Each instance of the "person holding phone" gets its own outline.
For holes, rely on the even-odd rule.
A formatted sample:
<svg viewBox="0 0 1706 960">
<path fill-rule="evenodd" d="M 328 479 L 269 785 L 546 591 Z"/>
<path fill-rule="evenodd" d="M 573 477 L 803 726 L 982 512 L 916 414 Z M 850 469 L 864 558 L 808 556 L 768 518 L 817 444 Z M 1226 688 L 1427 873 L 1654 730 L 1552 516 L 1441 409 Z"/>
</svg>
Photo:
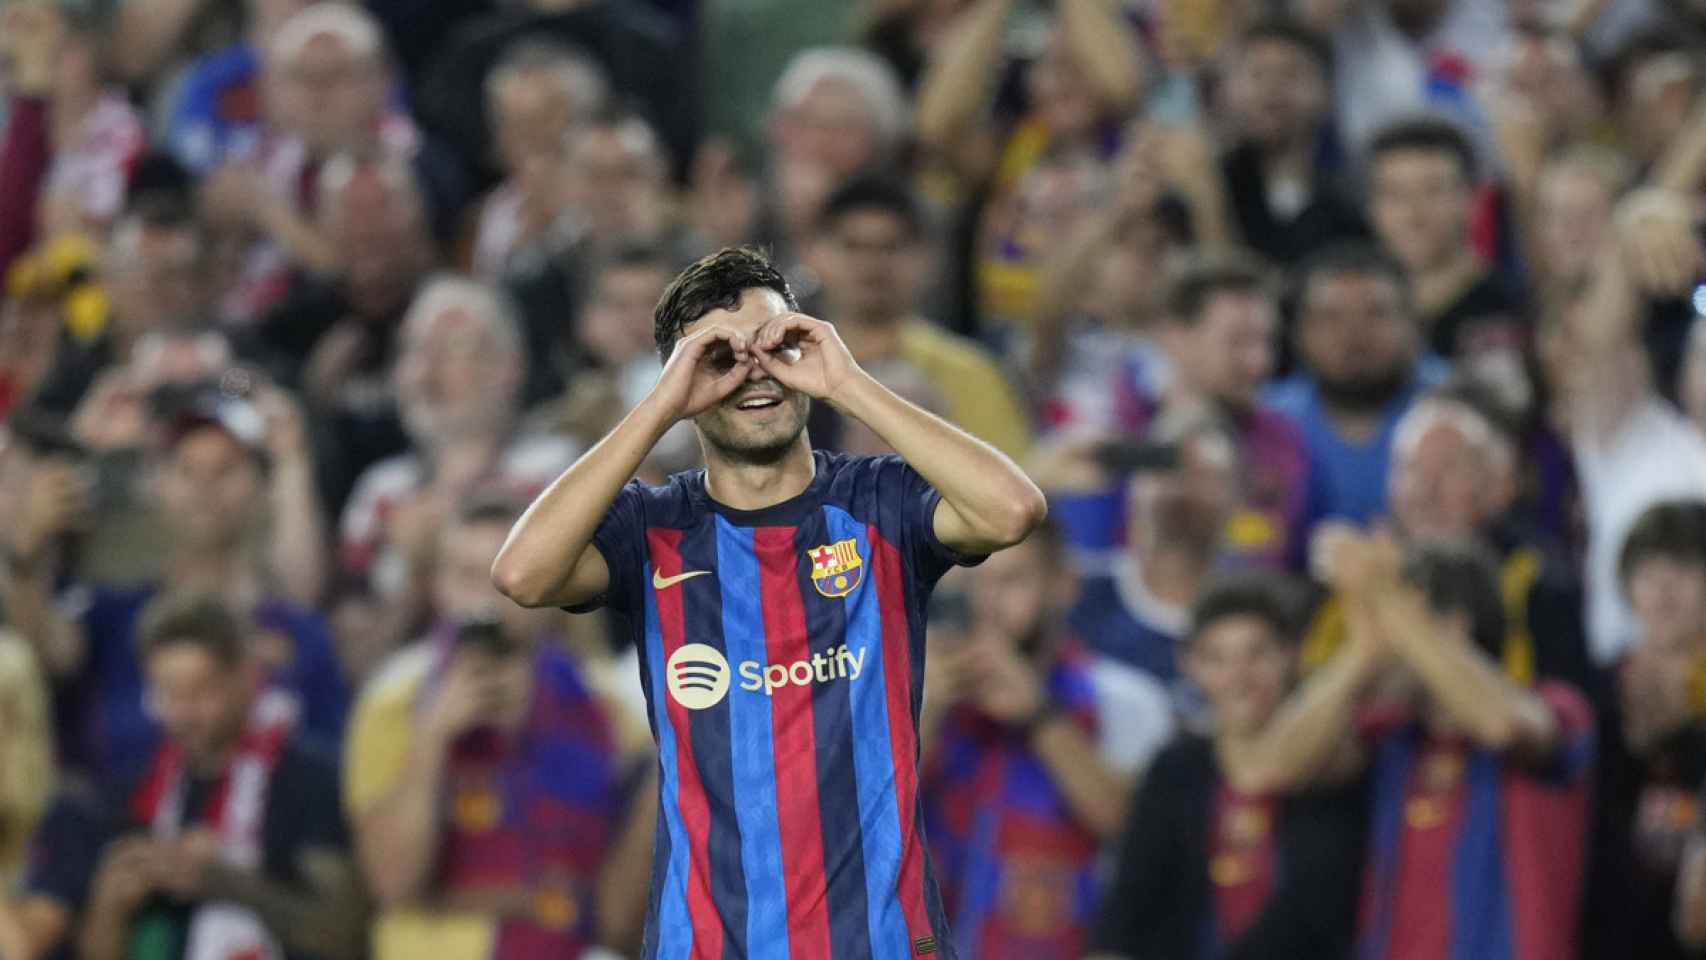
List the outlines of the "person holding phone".
<svg viewBox="0 0 1706 960">
<path fill-rule="evenodd" d="M 373 934 L 376 960 L 430 956 L 444 960 L 506 960 L 519 956 L 595 957 L 597 945 L 628 952 L 638 942 L 653 814 L 643 722 L 595 692 L 588 673 L 551 630 L 552 615 L 505 603 L 490 583 L 489 566 L 520 506 L 506 498 L 479 493 L 438 531 L 442 556 L 433 580 L 433 601 L 441 613 L 439 628 L 380 667 L 358 702 L 346 750 L 345 807 L 353 825 L 359 858 L 381 909 Z"/>
</svg>

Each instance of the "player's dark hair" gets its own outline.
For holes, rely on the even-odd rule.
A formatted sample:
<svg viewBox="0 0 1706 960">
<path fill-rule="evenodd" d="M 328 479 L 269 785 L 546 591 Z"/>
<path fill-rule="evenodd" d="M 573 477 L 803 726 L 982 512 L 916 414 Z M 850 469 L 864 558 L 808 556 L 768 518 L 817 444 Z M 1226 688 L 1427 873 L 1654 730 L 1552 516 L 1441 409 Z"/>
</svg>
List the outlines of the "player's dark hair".
<svg viewBox="0 0 1706 960">
<path fill-rule="evenodd" d="M 1295 270 L 1293 286 L 1299 303 L 1305 303 L 1312 286 L 1319 278 L 1350 275 L 1379 277 L 1391 283 L 1397 290 L 1405 308 L 1409 309 L 1411 287 L 1405 270 L 1394 258 L 1374 244 L 1362 241 L 1342 241 L 1328 246 L 1307 257 Z"/>
<path fill-rule="evenodd" d="M 1236 617 L 1249 617 L 1265 622 L 1281 646 L 1294 647 L 1299 643 L 1297 603 L 1289 584 L 1281 575 L 1270 573 L 1247 572 L 1219 576 L 1200 592 L 1191 607 L 1187 641 L 1193 640 L 1219 622 Z"/>
<path fill-rule="evenodd" d="M 1630 529 L 1621 546 L 1618 564 L 1619 579 L 1626 588 L 1630 577 L 1644 561 L 1655 558 L 1662 558 L 1689 565 L 1706 567 L 1706 500 L 1676 499 L 1657 503 L 1644 510 Z"/>
<path fill-rule="evenodd" d="M 244 623 L 217 595 L 195 592 L 180 592 L 162 595 L 147 606 L 138 625 L 136 640 L 139 659 L 145 662 L 158 651 L 177 646 L 192 646 L 203 650 L 224 666 L 234 666 L 246 656 L 248 648 Z"/>
<path fill-rule="evenodd" d="M 1506 630 L 1506 618 L 1503 598 L 1500 591 L 1497 568 L 1484 549 L 1468 541 L 1440 540 L 1417 547 L 1406 560 L 1403 579 L 1423 593 L 1431 610 L 1438 615 L 1464 614 L 1469 620 L 1471 638 L 1476 646 L 1496 662 L 1502 662 Z"/>
<path fill-rule="evenodd" d="M 703 257 L 686 268 L 666 288 L 654 312 L 654 337 L 661 357 L 667 361 L 685 328 L 713 310 L 737 308 L 744 293 L 750 290 L 769 290 L 777 293 L 791 310 L 798 310 L 797 301 L 786 279 L 763 253 L 751 247 L 731 247 Z"/>
<path fill-rule="evenodd" d="M 1467 135 L 1457 124 L 1439 117 L 1424 116 L 1399 120 L 1379 130 L 1371 140 L 1368 149 L 1371 165 L 1391 153 L 1403 151 L 1447 152 L 1456 161 L 1466 184 L 1473 184 L 1478 174 L 1475 148 Z"/>
<path fill-rule="evenodd" d="M 910 239 L 916 241 L 925 234 L 926 222 L 921 205 L 910 188 L 898 179 L 877 174 L 864 174 L 851 179 L 830 193 L 823 203 L 817 222 L 818 231 L 826 231 L 834 228 L 842 218 L 855 213 L 875 212 L 891 215 L 902 222 Z"/>
<path fill-rule="evenodd" d="M 1334 60 L 1331 44 L 1320 34 L 1294 18 L 1286 16 L 1268 16 L 1258 20 L 1245 29 L 1239 41 L 1239 49 L 1246 50 L 1260 43 L 1278 43 L 1290 46 L 1302 52 L 1314 62 L 1324 78 L 1330 80 L 1333 74 Z"/>
<path fill-rule="evenodd" d="M 1245 294 L 1272 295 L 1269 270 L 1254 254 L 1239 252 L 1187 253 L 1170 267 L 1165 304 L 1168 316 L 1172 322 L 1188 326 L 1195 326 L 1203 309 L 1213 297 L 1223 294 Z"/>
</svg>

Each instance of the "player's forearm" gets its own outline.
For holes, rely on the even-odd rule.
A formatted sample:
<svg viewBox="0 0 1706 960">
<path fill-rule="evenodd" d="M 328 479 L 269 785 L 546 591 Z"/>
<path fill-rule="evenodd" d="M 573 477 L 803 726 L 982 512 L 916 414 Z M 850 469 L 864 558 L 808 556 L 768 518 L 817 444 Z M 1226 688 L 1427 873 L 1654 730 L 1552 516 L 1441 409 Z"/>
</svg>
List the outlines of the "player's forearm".
<svg viewBox="0 0 1706 960">
<path fill-rule="evenodd" d="M 962 14 L 923 77 L 918 97 L 917 124 L 920 142 L 939 151 L 951 148 L 987 105 L 993 88 L 995 72 L 1001 61 L 1003 31 L 1015 0 L 980 0 L 977 4 Z"/>
<path fill-rule="evenodd" d="M 536 499 L 514 526 L 493 565 L 492 576 L 498 589 L 523 607 L 556 606 L 585 602 L 602 593 L 608 587 L 609 571 L 601 557 L 586 551 L 598 526 L 620 492 L 674 420 L 647 401 L 634 409 L 614 430 L 578 460 Z"/>
<path fill-rule="evenodd" d="M 1417 619 L 1408 613 L 1409 607 L 1386 605 L 1380 608 L 1379 621 L 1399 658 L 1413 671 L 1432 699 L 1476 742 L 1494 751 L 1520 750 L 1542 755 L 1553 746 L 1557 731 L 1553 715 L 1540 698 L 1506 678 L 1495 663 L 1461 637 L 1446 633 L 1432 617 Z"/>
<path fill-rule="evenodd" d="M 1132 28 L 1123 20 L 1117 5 L 1109 0 L 1059 0 L 1058 7 L 1061 33 L 1074 60 L 1095 91 L 1103 107 L 1113 115 L 1122 116 L 1137 104 L 1141 94 L 1144 77 L 1143 57 Z"/>
<path fill-rule="evenodd" d="M 1313 784 L 1331 767 L 1334 756 L 1352 739 L 1354 706 L 1376 671 L 1377 654 L 1370 645 L 1353 642 L 1313 675 L 1277 712 L 1264 731 L 1251 740 L 1223 746 L 1221 757 L 1229 781 L 1242 792 L 1261 794 L 1290 791 Z"/>
<path fill-rule="evenodd" d="M 1047 508 L 1042 492 L 1013 461 L 988 444 L 899 397 L 865 373 L 857 374 L 832 402 L 839 411 L 862 422 L 893 449 L 942 495 L 944 505 L 953 512 L 953 522 L 945 529 L 941 519 L 936 520 L 937 534 L 948 546 L 970 553 L 992 552 L 1022 541 L 1045 516 Z"/>
<path fill-rule="evenodd" d="M 1032 745 L 1066 800 L 1074 816 L 1098 837 L 1106 841 L 1117 837 L 1124 827 L 1130 795 L 1130 784 L 1110 770 L 1101 758 L 1093 741 L 1078 727 L 1061 718 L 1037 728 L 1032 738 Z"/>
</svg>

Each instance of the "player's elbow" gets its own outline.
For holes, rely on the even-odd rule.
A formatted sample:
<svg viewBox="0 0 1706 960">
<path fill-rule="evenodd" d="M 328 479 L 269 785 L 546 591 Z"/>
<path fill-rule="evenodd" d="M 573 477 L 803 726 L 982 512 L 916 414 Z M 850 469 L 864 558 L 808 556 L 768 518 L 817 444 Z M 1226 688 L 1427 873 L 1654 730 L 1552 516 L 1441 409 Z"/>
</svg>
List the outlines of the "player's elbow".
<svg viewBox="0 0 1706 960">
<path fill-rule="evenodd" d="M 1034 483 L 1025 478 L 1008 500 L 1006 507 L 995 520 L 991 529 L 992 538 L 1003 547 L 1011 546 L 1021 542 L 1047 518 L 1048 509 L 1046 497 Z"/>
<path fill-rule="evenodd" d="M 550 603 L 550 585 L 543 572 L 512 551 L 506 548 L 499 553 L 491 566 L 491 580 L 496 589 L 506 597 L 520 606 L 531 608 L 545 606 Z"/>
</svg>

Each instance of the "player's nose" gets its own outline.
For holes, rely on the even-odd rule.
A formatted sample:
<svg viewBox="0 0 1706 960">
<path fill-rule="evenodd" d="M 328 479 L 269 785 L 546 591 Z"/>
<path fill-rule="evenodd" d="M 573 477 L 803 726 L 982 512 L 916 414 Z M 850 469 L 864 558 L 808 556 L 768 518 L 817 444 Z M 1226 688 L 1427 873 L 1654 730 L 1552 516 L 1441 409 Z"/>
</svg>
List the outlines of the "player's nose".
<svg viewBox="0 0 1706 960">
<path fill-rule="evenodd" d="M 748 378 L 750 382 L 757 382 L 768 381 L 773 378 L 754 362 L 749 371 Z"/>
</svg>

